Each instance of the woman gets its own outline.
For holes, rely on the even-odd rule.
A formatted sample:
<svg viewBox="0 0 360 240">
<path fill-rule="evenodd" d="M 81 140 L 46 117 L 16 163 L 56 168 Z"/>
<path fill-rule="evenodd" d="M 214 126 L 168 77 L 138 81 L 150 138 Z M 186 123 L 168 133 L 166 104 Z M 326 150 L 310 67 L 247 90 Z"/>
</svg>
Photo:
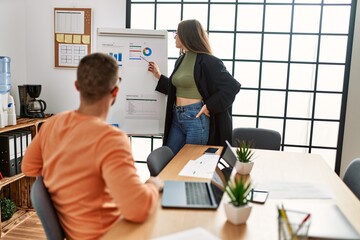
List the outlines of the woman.
<svg viewBox="0 0 360 240">
<path fill-rule="evenodd" d="M 169 78 L 161 74 L 158 65 L 154 62 L 150 62 L 148 66 L 148 70 L 153 73 L 154 77 L 159 79 L 156 90 L 160 92 L 168 95 L 168 99 L 166 113 L 164 137 L 164 145 L 169 146 L 175 154 L 187 143 L 192 144 L 224 145 L 226 140 L 232 143 L 232 104 L 236 95 L 240 89 L 240 84 L 226 69 L 222 61 L 211 54 L 212 53 L 207 34 L 201 25 L 197 20 L 185 20 L 179 23 L 175 38 L 176 47 L 180 49 L 181 54 L 175 64 L 174 70 Z"/>
</svg>

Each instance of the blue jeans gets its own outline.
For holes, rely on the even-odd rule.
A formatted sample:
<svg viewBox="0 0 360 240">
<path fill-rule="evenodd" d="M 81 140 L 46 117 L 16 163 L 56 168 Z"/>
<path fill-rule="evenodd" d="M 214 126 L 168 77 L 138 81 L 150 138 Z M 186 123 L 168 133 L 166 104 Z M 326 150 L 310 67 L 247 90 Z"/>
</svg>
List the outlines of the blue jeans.
<svg viewBox="0 0 360 240">
<path fill-rule="evenodd" d="M 201 114 L 200 118 L 196 118 L 196 116 L 203 106 L 203 101 L 198 103 L 192 104 L 184 106 L 173 106 L 173 115 L 172 124 L 170 128 L 169 135 L 167 141 L 165 145 L 170 147 L 175 155 L 186 143 L 191 144 L 207 144 L 208 140 L 209 134 L 210 119 L 205 114 Z"/>
</svg>

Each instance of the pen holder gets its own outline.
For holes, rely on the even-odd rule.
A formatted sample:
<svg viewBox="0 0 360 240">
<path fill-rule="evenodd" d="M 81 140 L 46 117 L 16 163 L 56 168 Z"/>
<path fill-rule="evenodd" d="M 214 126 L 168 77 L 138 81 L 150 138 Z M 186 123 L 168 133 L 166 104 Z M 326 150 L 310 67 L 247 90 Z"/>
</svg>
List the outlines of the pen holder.
<svg viewBox="0 0 360 240">
<path fill-rule="evenodd" d="M 279 214 L 278 221 L 278 228 L 279 240 L 307 240 L 308 238 L 308 233 L 311 223 L 311 219 L 310 214 L 303 212 L 288 210 L 286 210 L 286 215 L 287 217 L 285 218 Z"/>
</svg>

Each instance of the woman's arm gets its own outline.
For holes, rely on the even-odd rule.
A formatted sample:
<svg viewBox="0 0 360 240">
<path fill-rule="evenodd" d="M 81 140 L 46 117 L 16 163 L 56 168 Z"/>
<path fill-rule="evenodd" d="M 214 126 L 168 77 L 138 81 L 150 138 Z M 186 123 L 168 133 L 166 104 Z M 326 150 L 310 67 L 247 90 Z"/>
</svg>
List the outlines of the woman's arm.
<svg viewBox="0 0 360 240">
<path fill-rule="evenodd" d="M 232 105 L 235 99 L 236 95 L 240 90 L 241 84 L 227 71 L 225 66 L 221 60 L 213 56 L 208 55 L 204 56 L 204 58 L 201 64 L 202 78 L 206 78 L 200 82 L 205 82 L 208 93 L 207 99 L 205 99 L 206 106 L 209 111 L 214 113 L 223 111 Z"/>
</svg>

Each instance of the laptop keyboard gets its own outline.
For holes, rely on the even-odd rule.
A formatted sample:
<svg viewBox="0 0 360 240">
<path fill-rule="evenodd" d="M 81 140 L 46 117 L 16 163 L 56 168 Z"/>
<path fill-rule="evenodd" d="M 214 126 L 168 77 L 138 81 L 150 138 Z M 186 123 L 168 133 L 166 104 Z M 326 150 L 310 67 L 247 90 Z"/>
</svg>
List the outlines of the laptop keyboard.
<svg viewBox="0 0 360 240">
<path fill-rule="evenodd" d="M 207 188 L 206 183 L 198 182 L 185 182 L 187 204 L 192 205 L 211 205 L 211 204 Z"/>
</svg>

